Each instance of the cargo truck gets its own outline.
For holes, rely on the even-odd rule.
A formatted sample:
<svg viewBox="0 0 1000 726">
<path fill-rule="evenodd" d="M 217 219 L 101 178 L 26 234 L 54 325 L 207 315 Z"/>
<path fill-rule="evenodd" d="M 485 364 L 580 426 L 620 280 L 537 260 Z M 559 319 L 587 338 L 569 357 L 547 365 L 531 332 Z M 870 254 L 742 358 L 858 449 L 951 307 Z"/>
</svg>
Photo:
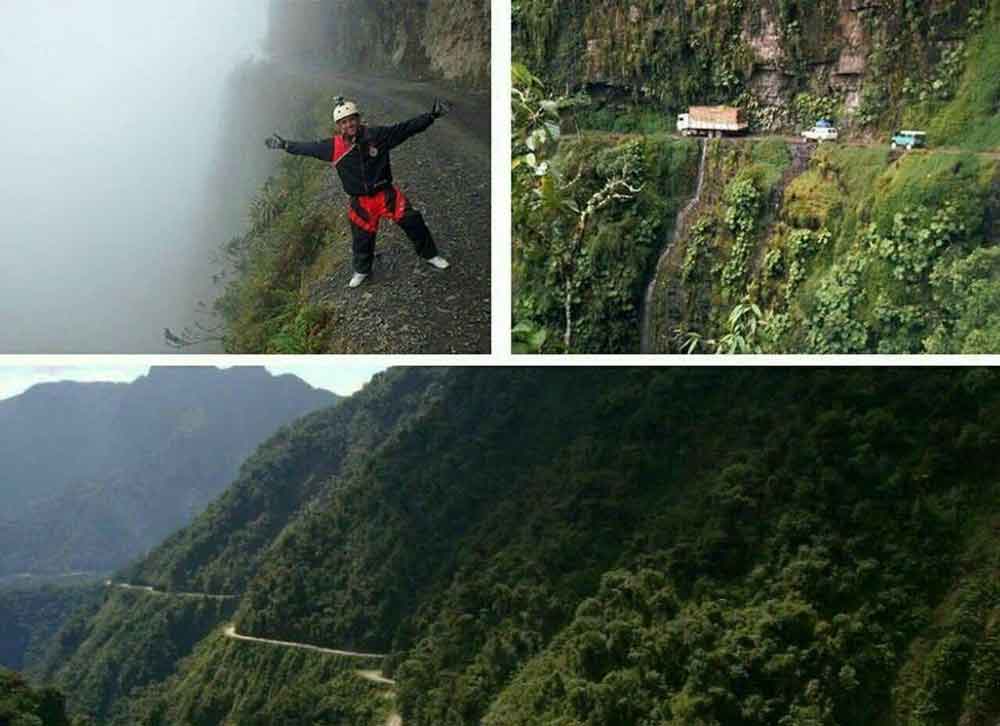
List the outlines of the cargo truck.
<svg viewBox="0 0 1000 726">
<path fill-rule="evenodd" d="M 718 137 L 745 133 L 748 128 L 748 124 L 741 109 L 723 106 L 712 107 L 690 107 L 688 113 L 678 115 L 677 130 L 685 136 L 699 136 Z"/>
</svg>

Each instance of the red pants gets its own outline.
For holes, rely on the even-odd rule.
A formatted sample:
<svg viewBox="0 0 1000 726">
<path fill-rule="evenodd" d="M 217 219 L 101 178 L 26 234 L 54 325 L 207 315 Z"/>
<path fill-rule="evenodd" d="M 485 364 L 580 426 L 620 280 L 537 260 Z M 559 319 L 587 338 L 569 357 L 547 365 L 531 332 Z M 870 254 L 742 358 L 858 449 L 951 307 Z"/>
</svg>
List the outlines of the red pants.
<svg viewBox="0 0 1000 726">
<path fill-rule="evenodd" d="M 351 197 L 348 215 L 352 227 L 354 268 L 355 272 L 367 274 L 371 272 L 374 256 L 375 240 L 381 218 L 387 218 L 397 223 L 411 241 L 418 255 L 425 259 L 430 259 L 438 254 L 436 246 L 421 214 L 410 206 L 402 192 L 397 187 L 393 186 L 372 195 Z"/>
</svg>

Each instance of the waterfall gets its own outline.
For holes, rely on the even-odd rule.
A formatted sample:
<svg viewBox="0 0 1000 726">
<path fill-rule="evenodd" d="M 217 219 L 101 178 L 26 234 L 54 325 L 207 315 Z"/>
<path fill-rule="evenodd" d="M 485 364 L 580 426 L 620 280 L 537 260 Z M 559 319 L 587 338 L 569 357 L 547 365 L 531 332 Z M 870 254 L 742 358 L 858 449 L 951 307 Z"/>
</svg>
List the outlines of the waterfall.
<svg viewBox="0 0 1000 726">
<path fill-rule="evenodd" d="M 672 236 L 667 240 L 657 261 L 653 276 L 647 286 L 643 300 L 641 315 L 641 337 L 640 352 L 644 354 L 653 353 L 652 346 L 652 310 L 653 298 L 660 272 L 664 266 L 673 244 L 677 242 L 688 222 L 688 218 L 700 200 L 704 181 L 704 174 L 708 149 L 708 141 L 701 141 L 702 149 L 695 194 L 691 200 L 680 210 L 676 218 Z"/>
</svg>

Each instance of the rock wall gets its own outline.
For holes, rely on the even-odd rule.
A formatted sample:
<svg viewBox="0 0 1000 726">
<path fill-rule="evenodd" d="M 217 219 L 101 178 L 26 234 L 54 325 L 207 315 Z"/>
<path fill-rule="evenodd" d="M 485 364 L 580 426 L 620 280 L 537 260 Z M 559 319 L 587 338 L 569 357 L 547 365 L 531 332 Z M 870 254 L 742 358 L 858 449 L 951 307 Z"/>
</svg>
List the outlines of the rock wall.
<svg viewBox="0 0 1000 726">
<path fill-rule="evenodd" d="M 475 85 L 488 85 L 490 70 L 490 6 L 488 0 L 318 0 L 311 2 L 296 0 L 272 0 L 268 46 L 273 55 L 304 57 L 336 62 L 353 69 L 394 73 L 417 78 L 432 77 L 458 81 Z"/>
<path fill-rule="evenodd" d="M 969 35 L 969 13 L 982 12 L 987 0 L 703 0 L 524 0 L 514 5 L 513 55 L 558 88 L 616 87 L 638 101 L 649 101 L 677 110 L 691 104 L 740 102 L 750 109 L 787 108 L 800 93 L 830 99 L 846 117 L 860 112 L 868 85 L 872 96 L 898 102 L 907 79 L 914 83 L 933 78 L 942 56 Z M 760 127 L 778 126 L 792 119 L 773 112 L 761 114 Z"/>
</svg>

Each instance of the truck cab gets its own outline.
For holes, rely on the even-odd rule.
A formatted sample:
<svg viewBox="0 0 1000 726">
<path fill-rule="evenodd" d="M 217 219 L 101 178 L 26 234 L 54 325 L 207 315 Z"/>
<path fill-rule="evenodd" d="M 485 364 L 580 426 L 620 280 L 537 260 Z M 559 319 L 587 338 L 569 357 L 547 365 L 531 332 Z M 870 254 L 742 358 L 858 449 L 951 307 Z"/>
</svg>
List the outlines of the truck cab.
<svg viewBox="0 0 1000 726">
<path fill-rule="evenodd" d="M 926 148 L 927 144 L 926 139 L 926 132 L 910 130 L 902 130 L 893 135 L 891 142 L 891 149 L 903 148 L 910 150 L 917 148 Z"/>
<path fill-rule="evenodd" d="M 828 141 L 835 141 L 839 139 L 839 131 L 829 120 L 819 120 L 812 129 L 804 130 L 801 135 L 804 139 L 821 143 Z"/>
</svg>

